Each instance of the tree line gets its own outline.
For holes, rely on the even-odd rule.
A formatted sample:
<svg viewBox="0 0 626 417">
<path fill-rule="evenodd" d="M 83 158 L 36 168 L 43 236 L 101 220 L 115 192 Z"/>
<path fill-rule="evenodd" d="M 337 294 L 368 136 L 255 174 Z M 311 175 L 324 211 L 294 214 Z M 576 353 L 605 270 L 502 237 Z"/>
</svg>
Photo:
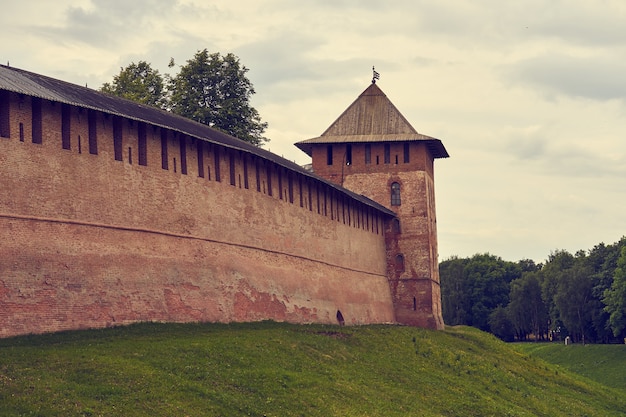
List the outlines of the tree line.
<svg viewBox="0 0 626 417">
<path fill-rule="evenodd" d="M 546 262 L 538 264 L 531 260 L 507 261 L 488 253 L 475 255 L 469 258 L 453 257 L 441 262 L 439 266 L 441 285 L 443 318 L 447 325 L 469 325 L 490 332 L 506 341 L 526 340 L 532 337 L 539 340 L 563 340 L 567 335 L 577 342 L 607 343 L 624 342 L 626 335 L 626 236 L 617 242 L 609 245 L 602 243 L 587 251 L 580 250 L 574 254 L 561 250 L 551 253 Z"/>
<path fill-rule="evenodd" d="M 246 76 L 248 70 L 234 54 L 210 53 L 205 49 L 199 51 L 181 67 L 176 75 L 162 74 L 145 61 L 134 62 L 121 69 L 119 74 L 114 76 L 112 82 L 103 84 L 100 91 L 166 110 L 215 128 L 258 146 L 269 141 L 263 134 L 267 127 L 267 122 L 262 122 L 258 111 L 250 105 L 250 98 L 255 92 L 252 84 Z M 175 62 L 171 58 L 168 68 L 175 68 Z"/>
</svg>

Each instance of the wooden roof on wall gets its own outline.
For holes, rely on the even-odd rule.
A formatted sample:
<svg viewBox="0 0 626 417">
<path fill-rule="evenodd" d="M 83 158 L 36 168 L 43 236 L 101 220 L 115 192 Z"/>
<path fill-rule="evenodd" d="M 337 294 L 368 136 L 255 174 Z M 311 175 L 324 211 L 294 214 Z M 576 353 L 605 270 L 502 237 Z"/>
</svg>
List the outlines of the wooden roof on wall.
<svg viewBox="0 0 626 417">
<path fill-rule="evenodd" d="M 418 133 L 376 84 L 372 83 L 338 118 L 321 136 L 296 143 L 297 147 L 312 157 L 312 146 L 318 144 L 353 143 L 393 142 L 419 141 L 425 142 L 434 158 L 444 158 L 449 156 L 441 140 Z"/>
<path fill-rule="evenodd" d="M 245 141 L 208 126 L 180 116 L 173 113 L 100 92 L 95 90 L 5 65 L 0 65 L 0 90 L 4 90 L 83 108 L 96 110 L 108 114 L 115 115 L 167 129 L 207 142 L 253 155 L 272 162 L 284 168 L 322 183 L 329 187 L 381 212 L 391 216 L 396 216 L 394 212 L 374 201 L 362 195 L 356 194 L 338 185 L 323 179 L 295 163 Z"/>
</svg>

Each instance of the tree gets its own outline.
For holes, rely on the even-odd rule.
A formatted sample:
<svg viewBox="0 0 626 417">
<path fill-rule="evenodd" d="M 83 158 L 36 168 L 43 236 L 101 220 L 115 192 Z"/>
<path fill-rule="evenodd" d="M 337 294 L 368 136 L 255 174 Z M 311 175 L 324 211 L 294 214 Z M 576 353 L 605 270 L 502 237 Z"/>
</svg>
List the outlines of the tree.
<svg viewBox="0 0 626 417">
<path fill-rule="evenodd" d="M 493 334 L 502 340 L 506 342 L 510 342 L 514 341 L 514 335 L 513 326 L 508 316 L 506 309 L 500 306 L 493 310 L 489 316 L 489 324 L 492 334 Z"/>
<path fill-rule="evenodd" d="M 521 271 L 518 265 L 514 263 L 505 261 L 498 257 L 487 253 L 485 254 L 476 254 L 470 259 L 465 268 L 465 272 L 467 277 L 471 304 L 471 325 L 485 331 L 489 331 L 489 315 L 499 306 L 505 306 L 509 304 L 510 282 L 514 279 L 521 277 Z"/>
<path fill-rule="evenodd" d="M 125 68 L 121 68 L 120 73 L 114 77 L 113 82 L 103 84 L 100 91 L 124 98 L 144 104 L 160 108 L 165 108 L 167 104 L 166 93 L 164 79 L 157 70 L 152 69 L 151 65 L 144 61 L 140 61 L 136 64 L 132 63 Z"/>
<path fill-rule="evenodd" d="M 603 301 L 606 305 L 605 310 L 610 314 L 609 319 L 609 324 L 615 336 L 621 335 L 626 328 L 626 246 L 621 248 L 620 256 L 617 263 L 617 267 L 614 273 L 613 282 L 610 288 L 605 291 Z"/>
<path fill-rule="evenodd" d="M 559 282 L 556 294 L 554 298 L 555 304 L 559 311 L 560 317 L 567 329 L 575 336 L 579 337 L 584 344 L 587 337 L 595 335 L 590 334 L 593 330 L 592 322 L 593 290 L 592 270 L 581 261 L 577 261 L 574 266 L 566 271 Z"/>
<path fill-rule="evenodd" d="M 449 325 L 464 325 L 469 324 L 470 299 L 464 272 L 464 269 L 469 259 L 461 259 L 457 257 L 453 257 L 440 263 L 439 268 L 441 286 L 442 308 L 442 312 L 445 323 Z"/>
<path fill-rule="evenodd" d="M 180 115 L 210 126 L 258 146 L 269 140 L 262 135 L 267 127 L 267 123 L 262 122 L 257 110 L 250 105 L 249 99 L 255 92 L 251 83 L 245 75 L 248 70 L 245 66 L 241 65 L 238 57 L 229 52 L 225 57 L 216 52 L 211 54 L 205 49 L 198 52 L 180 68 L 179 74 L 172 78 L 169 85 L 171 110 Z"/>
<path fill-rule="evenodd" d="M 511 282 L 510 301 L 507 307 L 508 315 L 515 329 L 515 331 L 519 339 L 525 339 L 527 335 L 532 333 L 538 338 L 547 333 L 548 314 L 541 293 L 541 272 L 525 272 L 522 277 Z"/>
</svg>

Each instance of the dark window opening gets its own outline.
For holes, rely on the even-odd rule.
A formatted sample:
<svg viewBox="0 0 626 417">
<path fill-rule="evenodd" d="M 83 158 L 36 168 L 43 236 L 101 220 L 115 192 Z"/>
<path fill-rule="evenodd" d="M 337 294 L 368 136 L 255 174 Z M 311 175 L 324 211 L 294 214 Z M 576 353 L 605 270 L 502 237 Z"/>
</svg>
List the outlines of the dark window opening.
<svg viewBox="0 0 626 417">
<path fill-rule="evenodd" d="M 352 148 L 351 144 L 347 144 L 349 145 L 346 145 L 346 162 L 345 160 L 346 165 L 351 165 L 352 163 Z"/>
<path fill-rule="evenodd" d="M 379 155 L 377 155 L 376 158 L 376 165 L 379 165 Z"/>
<path fill-rule="evenodd" d="M 132 164 L 132 147 L 128 147 L 128 158 L 129 164 Z"/>
<path fill-rule="evenodd" d="M 10 92 L 4 90 L 0 92 L 0 137 L 10 138 Z"/>
<path fill-rule="evenodd" d="M 400 206 L 401 204 L 400 184 L 396 182 L 393 182 L 391 186 L 391 205 L 394 206 Z"/>
<path fill-rule="evenodd" d="M 332 145 L 328 145 L 327 148 L 327 165 L 332 165 L 333 163 L 333 152 Z"/>
<path fill-rule="evenodd" d="M 142 122 L 138 126 L 138 163 L 143 166 L 147 166 L 147 139 L 146 124 Z"/>
<path fill-rule="evenodd" d="M 24 127 L 23 123 L 20 122 L 19 125 L 19 140 L 22 142 L 24 142 L 24 138 L 25 134 L 24 131 Z"/>
<path fill-rule="evenodd" d="M 41 144 L 43 135 L 42 128 L 42 100 L 36 97 L 32 97 L 32 143 L 37 144 Z"/>
<path fill-rule="evenodd" d="M 260 173 L 260 169 L 258 160 L 256 161 L 255 162 L 255 175 L 257 192 L 261 192 L 261 186 Z"/>
<path fill-rule="evenodd" d="M 395 264 L 396 262 L 396 270 L 399 272 L 404 272 L 405 268 L 404 263 L 404 257 L 402 254 L 398 254 L 397 256 L 396 254 Z"/>
<path fill-rule="evenodd" d="M 370 164 L 371 162 L 371 146 L 370 144 L 366 144 L 365 147 L 365 164 Z"/>
<path fill-rule="evenodd" d="M 413 310 L 416 311 L 417 309 L 417 301 L 416 297 L 413 297 Z"/>
<path fill-rule="evenodd" d="M 398 155 L 395 155 L 395 163 L 396 165 L 400 162 L 399 161 Z"/>
<path fill-rule="evenodd" d="M 389 164 L 390 162 L 390 144 L 386 143 L 385 145 L 384 143 L 384 162 L 385 164 Z"/>
<path fill-rule="evenodd" d="M 219 148 L 215 147 L 214 150 L 214 157 L 215 169 L 214 167 L 215 173 L 215 179 L 217 182 L 221 182 L 221 178 L 220 159 L 220 155 Z"/>
<path fill-rule="evenodd" d="M 397 234 L 401 233 L 400 223 L 399 219 L 395 218 L 392 221 L 392 232 Z"/>
<path fill-rule="evenodd" d="M 88 110 L 88 129 L 89 149 L 89 153 L 96 155 L 98 154 L 97 135 L 97 114 L 95 110 Z"/>
<path fill-rule="evenodd" d="M 79 134 L 77 138 L 78 146 L 78 153 L 81 154 L 82 152 L 81 137 Z"/>
<path fill-rule="evenodd" d="M 235 186 L 236 184 L 235 166 L 235 162 L 234 155 L 231 153 L 229 156 L 229 167 L 230 181 L 230 185 Z"/>
<path fill-rule="evenodd" d="M 203 143 L 202 141 L 198 141 L 197 146 L 197 153 L 198 171 L 198 175 L 199 177 L 204 178 L 205 174 L 204 173 L 204 160 Z"/>
<path fill-rule="evenodd" d="M 344 326 L 345 324 L 345 320 L 340 310 L 337 310 L 336 317 L 337 320 L 340 326 Z"/>
<path fill-rule="evenodd" d="M 410 144 L 408 143 L 404 143 L 404 150 L 403 154 L 404 154 L 403 162 L 405 163 L 409 163 L 410 161 Z"/>
<path fill-rule="evenodd" d="M 113 120 L 113 131 L 114 153 L 114 159 L 120 161 L 123 159 L 122 153 L 123 147 L 123 130 L 122 128 L 123 120 L 121 117 L 115 116 Z"/>
<path fill-rule="evenodd" d="M 168 148 L 168 134 L 167 130 L 163 129 L 161 129 L 161 147 L 162 165 L 162 169 L 167 170 L 169 169 Z"/>
<path fill-rule="evenodd" d="M 179 144 L 180 142 L 180 166 L 181 174 L 186 175 L 187 175 L 187 157 L 186 136 L 181 134 Z"/>
<path fill-rule="evenodd" d="M 62 107 L 61 130 L 62 140 L 62 149 L 71 150 L 71 106 L 67 104 L 63 104 Z"/>
</svg>

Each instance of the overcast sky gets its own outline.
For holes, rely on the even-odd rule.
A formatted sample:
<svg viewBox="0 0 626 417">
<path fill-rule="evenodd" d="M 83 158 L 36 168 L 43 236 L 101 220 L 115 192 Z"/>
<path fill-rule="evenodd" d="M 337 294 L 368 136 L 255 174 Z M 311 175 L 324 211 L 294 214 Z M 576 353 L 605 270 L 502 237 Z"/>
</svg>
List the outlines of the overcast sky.
<svg viewBox="0 0 626 417">
<path fill-rule="evenodd" d="M 304 165 L 311 160 L 292 144 L 320 135 L 371 82 L 373 64 L 381 76 L 378 85 L 418 132 L 441 139 L 452 157 L 436 160 L 435 173 L 440 260 L 488 252 L 511 261 L 529 258 L 542 263 L 554 250 L 587 250 L 601 242 L 612 244 L 626 234 L 626 3 L 622 0 L 566 0 L 483 1 L 443 0 L 232 0 L 228 1 L 146 0 L 3 0 L 1 17 L 0 63 L 97 89 L 130 63 L 145 60 L 163 74 L 177 71 L 166 67 L 171 57 L 179 66 L 205 47 L 211 52 L 234 53 L 249 70 L 248 75 L 256 90 L 252 102 L 268 125 L 266 149 Z"/>
</svg>

